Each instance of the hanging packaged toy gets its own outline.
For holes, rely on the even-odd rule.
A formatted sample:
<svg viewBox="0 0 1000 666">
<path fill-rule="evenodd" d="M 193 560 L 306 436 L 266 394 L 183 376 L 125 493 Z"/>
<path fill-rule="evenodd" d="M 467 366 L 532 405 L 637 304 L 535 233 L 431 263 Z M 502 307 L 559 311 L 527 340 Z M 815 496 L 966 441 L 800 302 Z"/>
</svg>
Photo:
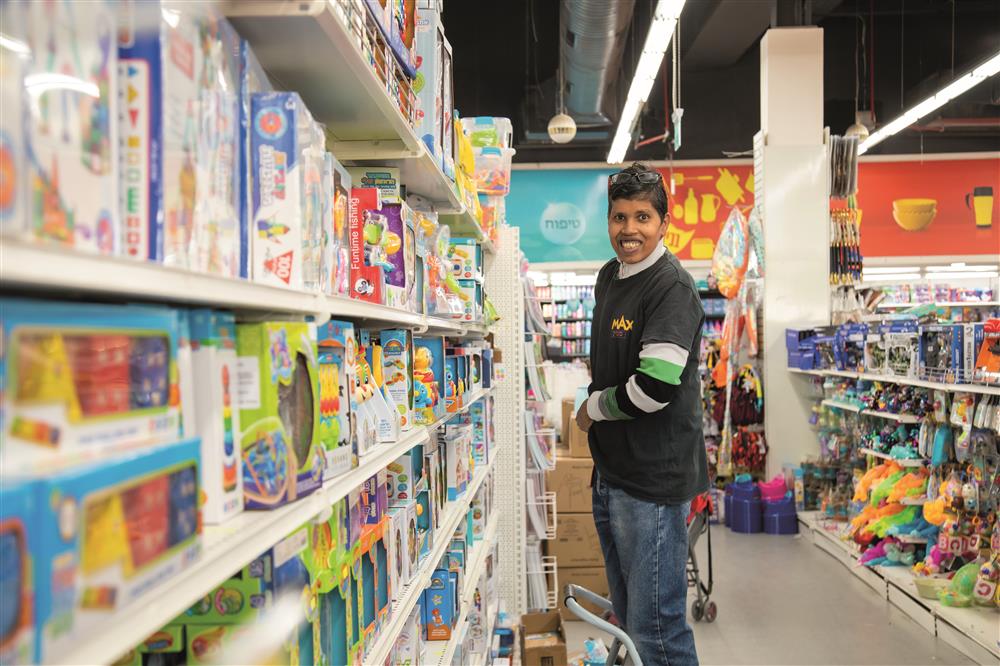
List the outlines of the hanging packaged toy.
<svg viewBox="0 0 1000 666">
<path fill-rule="evenodd" d="M 747 238 L 747 225 L 746 220 L 738 208 L 734 207 L 723 227 L 712 261 L 712 275 L 716 278 L 719 291 L 727 298 L 732 298 L 736 296 L 742 284 L 748 262 L 749 244 Z"/>
<path fill-rule="evenodd" d="M 978 346 L 974 371 L 974 381 L 989 384 L 1000 384 L 1000 319 L 992 318 L 985 322 L 982 328 L 982 341 Z"/>
<path fill-rule="evenodd" d="M 354 187 L 351 193 L 349 238 L 350 246 L 350 297 L 377 304 L 383 304 L 385 296 L 385 272 L 393 270 L 392 264 L 387 261 L 386 250 L 389 240 L 386 234 L 388 225 L 385 216 L 380 212 L 382 206 L 379 189 L 372 187 L 364 188 Z"/>
<path fill-rule="evenodd" d="M 324 177 L 329 179 L 332 195 L 331 219 L 326 223 L 329 235 L 326 244 L 326 269 L 329 273 L 326 281 L 328 285 L 327 294 L 346 296 L 350 293 L 349 283 L 350 273 L 349 238 L 349 213 L 352 183 L 350 174 L 336 159 L 331 153 L 326 153 Z"/>
<path fill-rule="evenodd" d="M 319 438 L 326 460 L 324 478 L 329 479 L 341 475 L 357 465 L 358 447 L 355 417 L 351 407 L 355 379 L 356 343 L 353 323 L 331 320 L 317 327 L 319 395 Z"/>
</svg>

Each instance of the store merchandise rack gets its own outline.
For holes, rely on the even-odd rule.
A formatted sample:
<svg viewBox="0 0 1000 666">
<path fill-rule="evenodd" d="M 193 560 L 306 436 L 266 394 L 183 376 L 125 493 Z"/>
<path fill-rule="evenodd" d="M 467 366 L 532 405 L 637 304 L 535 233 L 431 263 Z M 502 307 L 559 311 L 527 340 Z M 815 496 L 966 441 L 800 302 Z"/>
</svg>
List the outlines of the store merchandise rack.
<svg viewBox="0 0 1000 666">
<path fill-rule="evenodd" d="M 884 375 L 860 372 L 833 370 L 803 370 L 796 368 L 788 368 L 788 371 L 794 374 L 808 375 L 822 377 L 842 377 L 869 381 L 899 384 L 951 392 L 963 392 L 994 395 L 1000 395 L 1000 386 L 977 384 L 961 384 L 930 381 L 915 378 Z"/>
<path fill-rule="evenodd" d="M 819 512 L 800 512 L 798 516 L 803 535 L 817 547 L 831 555 L 882 598 L 887 600 L 925 629 L 978 663 L 996 663 L 1000 656 L 998 641 L 998 626 L 1000 622 L 1000 613 L 995 609 L 947 607 L 935 600 L 925 599 L 918 594 L 908 567 L 896 566 L 865 567 L 858 564 L 860 552 L 855 544 L 846 540 L 845 524 L 825 520 Z"/>
</svg>

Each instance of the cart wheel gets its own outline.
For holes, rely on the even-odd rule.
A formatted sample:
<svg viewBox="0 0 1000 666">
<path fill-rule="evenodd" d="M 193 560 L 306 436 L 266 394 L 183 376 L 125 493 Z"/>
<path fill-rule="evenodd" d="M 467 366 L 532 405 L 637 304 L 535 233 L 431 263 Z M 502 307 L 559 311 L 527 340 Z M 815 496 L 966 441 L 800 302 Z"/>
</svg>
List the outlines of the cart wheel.
<svg viewBox="0 0 1000 666">
<path fill-rule="evenodd" d="M 693 604 L 691 609 L 692 617 L 696 622 L 700 622 L 703 618 L 705 614 L 705 609 L 701 601 L 696 600 Z"/>
<path fill-rule="evenodd" d="M 714 622 L 717 617 L 717 607 L 714 601 L 708 601 L 704 608 L 704 617 L 705 621 L 710 623 Z"/>
</svg>

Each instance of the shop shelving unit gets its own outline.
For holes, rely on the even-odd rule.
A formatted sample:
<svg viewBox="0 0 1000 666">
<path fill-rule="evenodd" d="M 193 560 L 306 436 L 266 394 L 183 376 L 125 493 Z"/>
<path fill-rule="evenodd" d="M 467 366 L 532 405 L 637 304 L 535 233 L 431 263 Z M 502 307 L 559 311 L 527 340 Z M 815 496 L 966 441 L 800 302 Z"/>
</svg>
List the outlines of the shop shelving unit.
<svg viewBox="0 0 1000 666">
<path fill-rule="evenodd" d="M 902 377 L 860 372 L 833 370 L 803 370 L 795 368 L 787 368 L 788 372 L 793 374 L 823 377 L 841 377 L 845 378 L 906 385 L 950 392 L 963 392 L 994 395 L 1000 395 L 1000 386 L 980 384 L 964 384 L 937 382 L 908 377 Z"/>
</svg>

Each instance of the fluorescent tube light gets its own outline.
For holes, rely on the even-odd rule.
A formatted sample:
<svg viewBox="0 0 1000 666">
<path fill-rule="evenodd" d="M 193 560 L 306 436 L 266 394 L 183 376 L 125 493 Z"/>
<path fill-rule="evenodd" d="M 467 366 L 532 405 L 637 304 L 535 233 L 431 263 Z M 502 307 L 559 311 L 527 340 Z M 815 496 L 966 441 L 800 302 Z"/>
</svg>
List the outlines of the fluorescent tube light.
<svg viewBox="0 0 1000 666">
<path fill-rule="evenodd" d="M 1000 273 L 993 271 L 971 272 L 936 272 L 927 274 L 926 278 L 931 280 L 956 279 L 972 279 L 997 278 Z"/>
<path fill-rule="evenodd" d="M 998 265 L 977 265 L 953 264 L 949 266 L 943 265 L 926 266 L 926 272 L 935 274 L 943 272 L 958 273 L 971 273 L 973 274 L 987 272 L 994 272 L 998 270 Z"/>
<path fill-rule="evenodd" d="M 956 79 L 933 95 L 906 111 L 902 115 L 872 134 L 858 146 L 858 155 L 862 154 L 879 143 L 916 122 L 990 77 L 1000 72 L 1000 52 L 988 60 Z"/>
<path fill-rule="evenodd" d="M 920 273 L 896 273 L 892 274 L 883 274 L 871 275 L 865 274 L 863 277 L 863 282 L 910 282 L 918 280 L 921 278 Z"/>
<path fill-rule="evenodd" d="M 889 274 L 910 273 L 921 271 L 919 267 L 908 267 L 885 266 L 883 267 L 863 267 L 863 275 Z"/>
<path fill-rule="evenodd" d="M 608 164 L 616 164 L 623 161 L 631 141 L 632 131 L 660 68 L 686 0 L 658 0 L 651 24 L 622 110 L 617 128 L 607 159 Z"/>
</svg>

